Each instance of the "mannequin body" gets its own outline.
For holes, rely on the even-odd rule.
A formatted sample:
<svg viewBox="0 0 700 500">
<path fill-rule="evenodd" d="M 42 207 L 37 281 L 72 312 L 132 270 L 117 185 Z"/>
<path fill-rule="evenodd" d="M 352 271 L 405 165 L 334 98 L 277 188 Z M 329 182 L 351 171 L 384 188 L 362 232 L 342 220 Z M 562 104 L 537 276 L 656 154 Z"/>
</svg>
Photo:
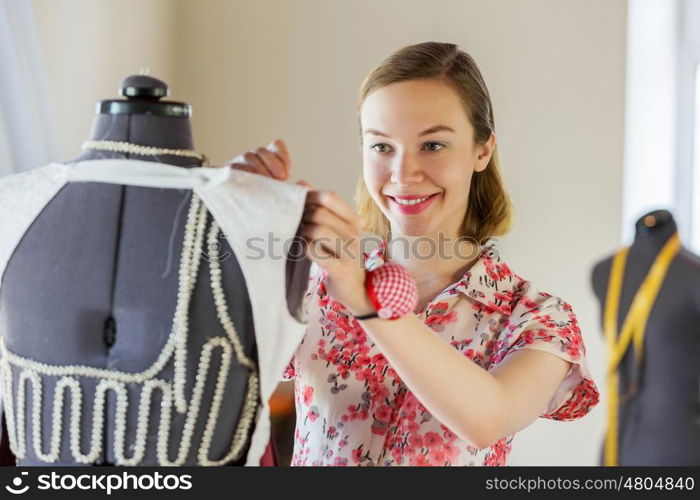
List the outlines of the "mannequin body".
<svg viewBox="0 0 700 500">
<path fill-rule="evenodd" d="M 4 321 L 10 347 L 15 351 L 37 360 L 65 365 L 80 364 L 128 372 L 139 372 L 153 362 L 170 330 L 177 297 L 179 263 L 187 211 L 192 192 L 184 189 L 165 189 L 87 182 L 67 184 L 51 201 L 35 221 L 18 246 L 6 269 L 0 303 L 0 320 Z M 94 121 L 91 140 L 121 141 L 162 148 L 192 150 L 194 145 L 188 116 L 163 116 L 146 112 L 123 114 L 99 113 Z M 242 341 L 246 355 L 256 360 L 255 334 L 249 298 L 241 269 L 226 239 L 221 237 L 220 255 L 229 255 L 221 264 L 229 314 Z M 232 429 L 236 425 L 246 390 L 247 370 L 234 361 L 224 395 L 226 409 L 214 437 L 213 454 L 221 456 L 232 439 L 223 429 Z M 189 311 L 191 331 L 222 332 L 209 288 L 208 265 L 203 260 Z M 140 156 L 104 151 L 87 150 L 73 161 L 109 158 L 121 158 L 160 162 L 185 168 L 200 166 L 198 159 L 173 156 Z M 113 436 L 116 404 L 114 398 L 107 398 L 103 439 L 103 457 L 93 465 L 115 464 Z M 166 87 L 151 77 L 127 77 L 124 87 Z M 204 342 L 201 336 L 189 335 L 188 350 L 199 353 Z M 31 453 L 17 465 L 47 465 Z M 176 438 L 186 416 L 175 413 L 176 417 L 171 432 Z M 69 454 L 62 453 L 57 465 L 78 465 Z M 194 365 L 189 363 L 186 393 L 192 392 Z M 126 422 L 137 422 L 137 406 L 130 404 Z M 135 424 L 127 426 L 126 443 L 134 443 Z M 154 464 L 155 454 L 151 445 L 145 457 L 146 464 Z M 51 422 L 51 408 L 43 406 L 43 422 Z M 83 425 L 82 442 L 89 442 L 89 425 Z M 83 397 L 90 402 L 95 388 L 87 386 Z M 91 422 L 92 416 L 86 404 L 82 422 Z M 244 464 L 248 443 L 240 458 L 230 465 Z M 156 99 L 143 99 L 144 106 L 161 104 Z M 203 431 L 204 421 L 199 419 L 194 432 Z M 208 395 L 214 392 L 213 380 L 204 391 Z M 149 444 L 156 439 L 155 433 L 148 431 Z M 174 441 L 169 448 L 172 457 L 177 451 Z M 129 398 L 139 399 L 129 387 Z M 164 374 L 173 374 L 170 366 Z"/>
<path fill-rule="evenodd" d="M 700 334 L 697 326 L 700 322 L 700 258 L 682 247 L 673 260 L 651 311 L 645 332 L 643 368 L 636 392 L 626 400 L 620 396 L 618 421 L 619 435 L 619 465 L 700 465 Z M 635 237 L 629 251 L 623 276 L 617 327 L 619 333 L 634 296 L 663 246 L 678 229 L 670 212 L 658 209 L 643 216 L 637 221 Z M 611 256 L 595 264 L 592 274 L 592 287 L 604 312 L 613 257 Z M 631 345 L 619 366 L 620 381 L 619 394 L 624 394 L 628 389 L 635 369 Z"/>
</svg>

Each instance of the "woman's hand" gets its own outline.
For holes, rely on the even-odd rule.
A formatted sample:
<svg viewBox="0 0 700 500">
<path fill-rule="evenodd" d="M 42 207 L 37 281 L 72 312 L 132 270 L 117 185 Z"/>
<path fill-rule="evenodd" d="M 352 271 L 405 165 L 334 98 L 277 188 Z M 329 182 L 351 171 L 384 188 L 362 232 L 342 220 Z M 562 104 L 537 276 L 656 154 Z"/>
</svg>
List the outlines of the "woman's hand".
<svg viewBox="0 0 700 500">
<path fill-rule="evenodd" d="M 237 156 L 226 164 L 233 168 L 259 174 L 281 180 L 287 180 L 291 167 L 291 161 L 288 150 L 284 141 L 277 139 L 270 143 L 267 147 L 260 147 Z"/>
<path fill-rule="evenodd" d="M 308 192 L 300 234 L 305 239 L 307 256 L 325 270 L 328 276 L 328 290 L 333 299 L 343 304 L 354 314 L 366 314 L 374 311 L 366 295 L 364 285 L 365 275 L 363 257 L 361 250 L 361 233 L 359 216 L 333 191 L 312 191 Z M 312 188 L 308 183 L 300 180 L 299 184 Z"/>
</svg>

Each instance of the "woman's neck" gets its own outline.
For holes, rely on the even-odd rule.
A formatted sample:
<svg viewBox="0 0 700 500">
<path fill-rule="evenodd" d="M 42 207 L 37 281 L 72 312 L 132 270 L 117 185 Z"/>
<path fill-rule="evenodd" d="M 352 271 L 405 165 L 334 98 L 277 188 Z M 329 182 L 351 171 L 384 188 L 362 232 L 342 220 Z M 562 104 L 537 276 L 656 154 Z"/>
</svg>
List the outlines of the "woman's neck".
<svg viewBox="0 0 700 500">
<path fill-rule="evenodd" d="M 409 236 L 392 234 L 391 238 L 387 243 L 387 256 L 391 261 L 401 265 L 409 271 L 420 287 L 421 283 L 442 282 L 448 280 L 453 281 L 458 279 L 477 261 L 481 251 L 480 245 L 470 239 L 444 236 L 434 237 L 425 235 L 419 236 Z"/>
</svg>

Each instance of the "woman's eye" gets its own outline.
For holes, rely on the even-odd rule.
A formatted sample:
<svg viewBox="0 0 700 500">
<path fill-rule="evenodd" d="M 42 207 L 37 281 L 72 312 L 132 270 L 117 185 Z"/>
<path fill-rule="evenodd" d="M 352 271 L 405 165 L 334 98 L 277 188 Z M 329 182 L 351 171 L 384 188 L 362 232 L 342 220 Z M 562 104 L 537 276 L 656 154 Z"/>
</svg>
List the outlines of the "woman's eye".
<svg viewBox="0 0 700 500">
<path fill-rule="evenodd" d="M 444 145 L 440 143 L 434 142 L 429 142 L 425 143 L 425 148 L 429 151 L 438 151 L 445 147 L 444 146 Z"/>
<path fill-rule="evenodd" d="M 378 143 L 371 146 L 370 149 L 380 153 L 387 152 L 389 147 L 387 144 L 382 143 Z"/>
</svg>

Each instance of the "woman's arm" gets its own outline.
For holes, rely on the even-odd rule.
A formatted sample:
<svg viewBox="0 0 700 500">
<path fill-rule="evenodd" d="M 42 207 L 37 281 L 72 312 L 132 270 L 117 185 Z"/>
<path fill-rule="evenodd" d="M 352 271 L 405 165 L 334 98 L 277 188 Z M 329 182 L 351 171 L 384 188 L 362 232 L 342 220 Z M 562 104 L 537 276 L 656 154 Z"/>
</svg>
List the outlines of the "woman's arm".
<svg viewBox="0 0 700 500">
<path fill-rule="evenodd" d="M 361 321 L 362 326 L 406 385 L 433 415 L 456 434 L 478 448 L 482 448 L 529 425 L 540 415 L 569 370 L 570 363 L 548 353 L 530 349 L 514 352 L 491 371 L 484 370 L 441 339 L 413 313 L 397 320 L 390 321 L 377 318 Z"/>
<path fill-rule="evenodd" d="M 542 412 L 569 370 L 570 363 L 547 353 L 529 349 L 512 353 L 493 370 L 487 372 L 442 340 L 413 313 L 397 320 L 370 319 L 361 321 L 362 326 L 407 386 L 430 412 L 452 431 L 478 448 L 482 448 L 529 425 Z M 356 315 L 374 311 L 364 291 L 364 271 L 361 254 L 359 216 L 334 193 L 326 191 L 312 191 L 307 199 L 302 235 L 308 243 L 307 255 L 328 272 L 328 292 L 332 297 L 346 306 Z"/>
</svg>

